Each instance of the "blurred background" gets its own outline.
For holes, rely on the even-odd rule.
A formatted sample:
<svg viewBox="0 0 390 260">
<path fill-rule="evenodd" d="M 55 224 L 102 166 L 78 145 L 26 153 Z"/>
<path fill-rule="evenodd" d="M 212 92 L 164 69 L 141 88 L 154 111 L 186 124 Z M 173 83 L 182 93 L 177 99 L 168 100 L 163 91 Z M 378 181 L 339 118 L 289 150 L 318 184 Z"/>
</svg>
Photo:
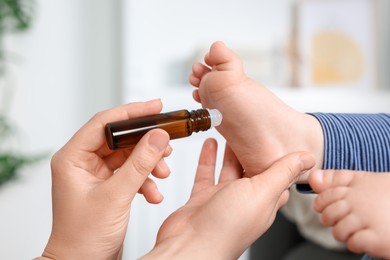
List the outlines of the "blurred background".
<svg viewBox="0 0 390 260">
<path fill-rule="evenodd" d="M 13 132 L 17 133 L 12 142 L 1 136 L 1 154 L 48 155 L 36 162 L 18 168 L 15 177 L 0 184 L 0 259 L 30 259 L 41 254 L 50 233 L 51 225 L 51 200 L 50 155 L 58 149 L 96 112 L 130 101 L 162 98 L 165 111 L 185 108 L 191 109 L 200 107 L 191 98 L 192 87 L 186 82 L 193 62 L 202 60 L 210 45 L 217 40 L 222 40 L 243 58 L 245 68 L 249 75 L 270 88 L 291 106 L 301 111 L 348 112 L 390 112 L 390 21 L 390 2 L 385 0 L 343 0 L 335 1 L 305 0 L 301 1 L 287 0 L 267 1 L 245 0 L 182 1 L 178 0 L 129 0 L 125 1 L 91 0 L 78 1 L 40 0 L 17 1 L 29 6 L 26 11 L 31 15 L 31 25 L 25 30 L 3 30 L 0 24 L 0 61 L 3 69 L 0 74 L 0 106 L 1 118 L 6 118 Z M 161 205 L 148 205 L 140 195 L 134 203 L 123 259 L 135 259 L 146 253 L 153 245 L 158 228 L 166 217 L 188 199 L 202 142 L 207 137 L 215 137 L 223 148 L 223 139 L 213 130 L 184 139 L 172 141 L 174 152 L 168 160 L 172 173 L 169 179 L 158 182 L 166 198 Z M 0 0 L 0 15 L 7 13 L 7 1 Z M 249 258 L 248 252 L 242 258 Z"/>
</svg>

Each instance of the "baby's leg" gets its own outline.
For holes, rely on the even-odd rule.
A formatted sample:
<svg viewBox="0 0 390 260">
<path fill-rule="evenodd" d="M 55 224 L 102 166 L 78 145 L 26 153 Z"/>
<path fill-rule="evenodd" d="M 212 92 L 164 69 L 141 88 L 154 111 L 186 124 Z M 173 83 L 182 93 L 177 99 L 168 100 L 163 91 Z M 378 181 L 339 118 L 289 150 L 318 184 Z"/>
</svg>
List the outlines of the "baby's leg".
<svg viewBox="0 0 390 260">
<path fill-rule="evenodd" d="M 266 88 L 246 76 L 241 59 L 221 42 L 216 42 L 211 47 L 205 58 L 205 65 L 198 63 L 194 64 L 189 80 L 192 85 L 196 87 L 194 94 L 194 99 L 202 103 L 203 107 L 219 109 L 224 117 L 222 123 L 217 129 L 227 140 L 246 171 L 251 176 L 262 171 L 279 158 L 288 153 L 296 151 L 311 151 L 316 157 L 319 165 L 321 164 L 322 156 L 322 130 L 319 123 L 314 117 L 295 111 L 284 103 Z"/>
<path fill-rule="evenodd" d="M 318 194 L 314 202 L 314 209 L 321 213 L 322 222 L 326 226 L 333 226 L 333 236 L 338 240 L 347 242 L 347 245 L 350 250 L 357 253 L 366 253 L 371 256 L 390 259 L 390 226 L 389 222 L 390 218 L 390 173 L 382 173 L 360 172 L 341 170 L 339 171 L 330 170 L 326 171 L 316 171 L 310 174 L 309 178 L 309 182 L 311 186 Z"/>
</svg>

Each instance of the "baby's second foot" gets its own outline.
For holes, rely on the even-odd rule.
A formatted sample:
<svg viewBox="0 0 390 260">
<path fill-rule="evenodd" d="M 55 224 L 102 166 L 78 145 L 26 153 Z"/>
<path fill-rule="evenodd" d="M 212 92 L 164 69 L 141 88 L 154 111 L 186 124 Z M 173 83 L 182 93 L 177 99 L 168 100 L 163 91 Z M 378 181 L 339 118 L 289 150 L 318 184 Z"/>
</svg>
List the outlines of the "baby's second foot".
<svg viewBox="0 0 390 260">
<path fill-rule="evenodd" d="M 316 171 L 310 174 L 309 178 L 309 182 L 312 188 L 319 194 L 314 201 L 314 209 L 321 213 L 322 221 L 325 226 L 332 226 L 334 236 L 338 240 L 347 242 L 347 245 L 350 250 L 357 253 L 365 253 L 373 257 L 381 257 L 386 259 L 390 259 L 390 227 L 389 223 L 390 215 L 390 173 L 379 173 L 329 170 L 327 171 Z"/>
<path fill-rule="evenodd" d="M 230 145 L 249 176 L 262 172 L 272 163 L 287 153 L 302 150 L 314 152 L 309 145 L 314 144 L 312 138 L 318 134 L 322 139 L 322 130 L 317 120 L 313 117 L 293 110 L 266 88 L 246 76 L 244 72 L 242 62 L 238 56 L 221 42 L 216 42 L 211 47 L 205 58 L 206 65 L 198 63 L 193 65 L 192 73 L 189 79 L 190 83 L 197 88 L 194 92 L 194 99 L 202 103 L 203 107 L 219 109 L 223 116 L 222 124 L 217 129 L 225 138 Z M 322 154 L 314 156 L 322 158 Z M 320 153 L 323 151 L 320 146 Z"/>
</svg>

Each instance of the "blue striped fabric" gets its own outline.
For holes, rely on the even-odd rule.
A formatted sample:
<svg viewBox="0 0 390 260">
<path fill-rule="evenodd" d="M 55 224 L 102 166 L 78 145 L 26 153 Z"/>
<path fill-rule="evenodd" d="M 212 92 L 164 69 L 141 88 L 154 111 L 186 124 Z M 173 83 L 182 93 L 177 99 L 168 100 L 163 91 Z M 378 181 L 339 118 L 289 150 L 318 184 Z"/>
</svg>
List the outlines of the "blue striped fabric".
<svg viewBox="0 0 390 260">
<path fill-rule="evenodd" d="M 324 134 L 324 162 L 323 169 L 339 169 L 358 170 L 374 172 L 390 172 L 390 114 L 364 114 L 320 113 L 310 113 L 318 119 L 322 126 Z"/>
</svg>

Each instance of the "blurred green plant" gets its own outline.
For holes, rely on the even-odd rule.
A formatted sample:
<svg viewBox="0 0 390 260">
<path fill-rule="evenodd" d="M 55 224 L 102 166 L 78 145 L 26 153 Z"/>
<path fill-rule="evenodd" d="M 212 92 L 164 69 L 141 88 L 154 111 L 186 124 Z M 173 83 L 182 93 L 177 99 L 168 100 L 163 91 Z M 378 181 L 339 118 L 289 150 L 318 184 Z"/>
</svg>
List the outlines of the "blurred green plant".
<svg viewBox="0 0 390 260">
<path fill-rule="evenodd" d="M 35 0 L 0 0 L 0 89 L 3 95 L 2 97 L 3 104 L 0 105 L 4 106 L 4 103 L 9 103 L 6 89 L 9 85 L 6 79 L 8 58 L 7 58 L 4 41 L 6 33 L 18 33 L 26 31 L 31 27 L 33 18 L 35 11 Z M 19 169 L 24 166 L 39 161 L 47 156 L 43 154 L 37 155 L 25 155 L 12 149 L 14 143 L 16 132 L 16 127 L 12 125 L 5 112 L 8 109 L 3 109 L 4 111 L 0 110 L 0 185 L 15 177 Z"/>
<path fill-rule="evenodd" d="M 21 32 L 25 31 L 31 27 L 33 17 L 34 13 L 35 1 L 31 0 L 0 0 L 0 75 L 5 73 L 5 65 L 6 57 L 4 47 L 4 37 L 6 33 L 13 32 Z"/>
<path fill-rule="evenodd" d="M 5 117 L 0 115 L 0 186 L 6 182 L 16 177 L 18 172 L 23 166 L 31 164 L 39 161 L 48 157 L 48 153 L 42 153 L 31 155 L 26 155 L 21 153 L 12 148 L 15 147 L 19 147 L 17 137 L 18 137 L 18 133 L 15 125 L 11 125 L 9 120 Z"/>
</svg>

